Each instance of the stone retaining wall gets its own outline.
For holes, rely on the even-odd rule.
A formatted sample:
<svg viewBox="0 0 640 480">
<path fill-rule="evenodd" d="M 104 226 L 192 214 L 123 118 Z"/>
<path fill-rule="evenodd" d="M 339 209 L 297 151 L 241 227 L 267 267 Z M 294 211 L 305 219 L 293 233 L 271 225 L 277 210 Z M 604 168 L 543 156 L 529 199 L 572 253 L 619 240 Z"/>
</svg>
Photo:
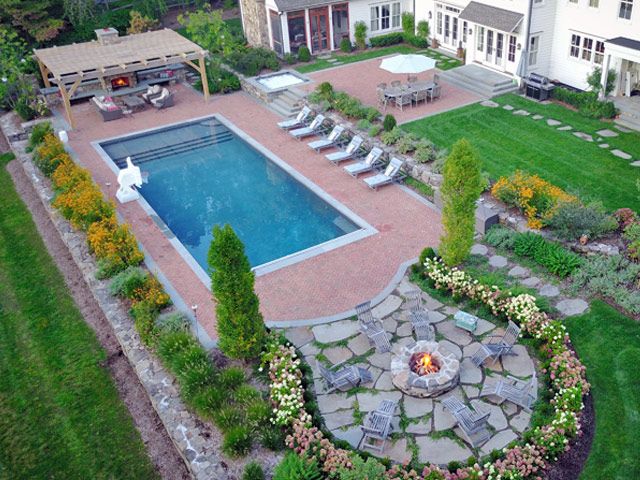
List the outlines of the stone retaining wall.
<svg viewBox="0 0 640 480">
<path fill-rule="evenodd" d="M 194 478 L 205 480 L 228 480 L 235 477 L 229 475 L 225 464 L 218 453 L 220 449 L 220 438 L 209 424 L 204 423 L 187 409 L 181 399 L 176 380 L 162 365 L 159 360 L 143 345 L 128 314 L 125 302 L 109 294 L 109 280 L 96 280 L 95 274 L 97 270 L 95 259 L 88 250 L 84 234 L 73 229 L 70 225 L 51 205 L 53 194 L 49 181 L 32 163 L 30 155 L 25 152 L 27 141 L 18 141 L 11 144 L 17 159 L 32 182 L 36 191 L 55 227 L 64 242 L 110 324 L 118 341 L 149 397 L 152 404 L 175 446 Z"/>
</svg>

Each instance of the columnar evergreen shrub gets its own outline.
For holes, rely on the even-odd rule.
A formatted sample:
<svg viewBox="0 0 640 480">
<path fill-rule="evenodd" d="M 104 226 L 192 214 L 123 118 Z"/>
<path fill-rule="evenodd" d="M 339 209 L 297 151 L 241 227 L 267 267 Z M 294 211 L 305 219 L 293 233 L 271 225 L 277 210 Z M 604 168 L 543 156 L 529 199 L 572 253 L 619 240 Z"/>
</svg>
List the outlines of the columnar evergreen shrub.
<svg viewBox="0 0 640 480">
<path fill-rule="evenodd" d="M 215 226 L 207 260 L 211 270 L 212 291 L 216 304 L 217 328 L 219 339 L 219 346 L 222 352 L 233 358 L 248 358 L 255 357 L 260 353 L 265 337 L 265 329 L 262 316 L 259 310 L 259 300 L 254 291 L 255 274 L 251 271 L 251 267 L 245 254 L 243 245 L 229 224 L 223 227 Z"/>
<path fill-rule="evenodd" d="M 397 123 L 397 122 L 395 118 L 392 114 L 386 114 L 383 121 L 383 127 L 386 132 L 388 132 L 392 130 L 396 127 Z"/>
<path fill-rule="evenodd" d="M 476 203 L 482 190 L 481 163 L 479 157 L 467 140 L 463 139 L 455 143 L 444 165 L 444 177 L 441 189 L 443 204 L 442 214 L 443 218 L 444 234 L 441 238 L 439 253 L 448 266 L 456 265 L 463 261 L 469 254 L 473 241 Z"/>
<path fill-rule="evenodd" d="M 417 36 L 426 40 L 428 39 L 430 33 L 430 29 L 429 24 L 426 20 L 422 20 L 418 22 L 416 34 Z"/>
<path fill-rule="evenodd" d="M 409 12 L 402 13 L 401 22 L 403 31 L 405 35 L 414 35 L 415 31 L 415 19 L 413 14 Z"/>
<path fill-rule="evenodd" d="M 353 49 L 351 42 L 348 38 L 344 38 L 341 40 L 340 47 L 341 51 L 345 53 L 350 53 Z"/>
<path fill-rule="evenodd" d="M 357 48 L 362 50 L 366 48 L 366 37 L 368 28 L 366 23 L 363 21 L 357 21 L 354 25 L 354 35 Z"/>
<path fill-rule="evenodd" d="M 311 54 L 309 48 L 305 45 L 303 45 L 299 47 L 298 54 L 298 61 L 303 62 L 309 62 L 311 59 Z"/>
</svg>

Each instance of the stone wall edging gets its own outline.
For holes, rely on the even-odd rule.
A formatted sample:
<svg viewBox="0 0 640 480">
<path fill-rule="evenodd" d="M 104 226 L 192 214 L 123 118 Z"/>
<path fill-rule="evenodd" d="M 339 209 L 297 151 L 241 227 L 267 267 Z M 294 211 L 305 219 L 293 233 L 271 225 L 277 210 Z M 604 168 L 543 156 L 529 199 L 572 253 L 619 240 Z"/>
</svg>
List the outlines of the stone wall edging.
<svg viewBox="0 0 640 480">
<path fill-rule="evenodd" d="M 113 329 L 117 340 L 139 379 L 171 440 L 195 479 L 208 480 L 212 479 L 227 480 L 229 477 L 220 456 L 216 453 L 220 446 L 216 444 L 212 429 L 189 411 L 181 400 L 175 377 L 166 370 L 159 361 L 142 343 L 123 301 L 109 294 L 109 280 L 98 280 L 95 276 L 97 265 L 86 244 L 85 235 L 73 229 L 70 225 L 53 207 L 50 202 L 54 195 L 49 182 L 34 165 L 29 154 L 25 152 L 26 141 L 11 144 L 12 149 L 26 174 L 31 181 L 48 215 L 81 272 L 94 297 Z"/>
</svg>

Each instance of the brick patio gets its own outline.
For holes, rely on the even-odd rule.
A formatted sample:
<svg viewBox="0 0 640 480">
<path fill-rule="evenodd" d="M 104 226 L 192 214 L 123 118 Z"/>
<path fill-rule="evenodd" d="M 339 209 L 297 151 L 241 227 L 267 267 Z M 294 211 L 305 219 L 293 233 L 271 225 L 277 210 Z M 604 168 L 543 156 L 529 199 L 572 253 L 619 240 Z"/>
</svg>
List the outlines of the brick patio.
<svg viewBox="0 0 640 480">
<path fill-rule="evenodd" d="M 176 106 L 162 111 L 147 110 L 129 118 L 103 123 L 99 115 L 88 102 L 72 107 L 79 127 L 70 133 L 70 145 L 78 156 L 80 163 L 91 171 L 97 183 L 113 199 L 117 188 L 115 175 L 91 145 L 92 141 L 125 134 L 210 114 L 219 113 L 375 227 L 379 233 L 359 241 L 257 278 L 256 287 L 265 319 L 269 321 L 295 321 L 338 314 L 348 310 L 358 303 L 376 296 L 389 284 L 402 263 L 416 257 L 423 247 L 437 245 L 441 230 L 439 215 L 396 185 L 373 192 L 361 181 L 352 178 L 309 149 L 304 142 L 297 142 L 276 127 L 279 117 L 242 92 L 224 96 L 215 96 L 207 105 L 197 93 L 186 87 L 176 85 Z M 138 239 L 187 305 L 199 304 L 198 317 L 212 338 L 216 338 L 214 306 L 208 290 L 164 236 L 137 202 L 118 206 L 118 211 L 132 227 Z"/>
<path fill-rule="evenodd" d="M 366 105 L 376 106 L 378 102 L 376 87 L 379 83 L 385 82 L 389 85 L 391 81 L 398 80 L 406 84 L 407 76 L 402 74 L 394 74 L 379 68 L 382 58 L 378 58 L 337 67 L 308 74 L 314 81 L 303 86 L 303 90 L 312 91 L 321 83 L 327 81 L 331 83 L 335 90 L 343 91 L 359 99 Z M 480 96 L 447 83 L 441 80 L 441 96 L 436 102 L 422 103 L 414 107 L 405 107 L 403 112 L 390 103 L 385 111 L 394 115 L 400 124 L 446 111 L 482 100 Z M 433 70 L 417 75 L 419 80 L 432 80 L 436 70 Z"/>
</svg>

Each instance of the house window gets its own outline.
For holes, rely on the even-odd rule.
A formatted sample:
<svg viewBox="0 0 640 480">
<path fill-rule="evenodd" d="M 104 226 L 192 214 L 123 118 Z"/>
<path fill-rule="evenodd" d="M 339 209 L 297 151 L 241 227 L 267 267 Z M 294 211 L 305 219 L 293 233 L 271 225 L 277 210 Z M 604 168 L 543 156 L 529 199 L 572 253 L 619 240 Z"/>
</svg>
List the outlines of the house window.
<svg viewBox="0 0 640 480">
<path fill-rule="evenodd" d="M 442 12 L 437 12 L 437 33 L 438 35 L 442 35 L 443 25 L 443 16 Z"/>
<path fill-rule="evenodd" d="M 370 30 L 372 31 L 387 30 L 391 28 L 397 28 L 400 26 L 401 10 L 400 2 L 389 3 L 371 6 L 371 13 Z"/>
<path fill-rule="evenodd" d="M 272 10 L 269 10 L 270 21 L 271 25 L 272 37 L 273 49 L 279 56 L 284 54 L 283 42 L 282 25 L 280 17 L 278 13 Z"/>
<path fill-rule="evenodd" d="M 631 19 L 632 10 L 633 4 L 633 0 L 620 0 L 619 18 L 629 20 Z"/>
<path fill-rule="evenodd" d="M 599 8 L 599 0 L 589 0 L 589 6 L 593 8 Z"/>
<path fill-rule="evenodd" d="M 593 47 L 593 39 L 584 36 L 583 40 L 582 59 L 587 61 L 590 62 L 591 60 L 592 53 Z"/>
<path fill-rule="evenodd" d="M 533 0 L 533 3 L 536 4 L 543 4 L 543 0 Z"/>
<path fill-rule="evenodd" d="M 484 49 L 484 27 L 479 27 L 476 29 L 477 35 L 477 50 L 481 53 Z"/>
<path fill-rule="evenodd" d="M 604 55 L 604 42 L 600 41 L 596 41 L 595 50 L 594 61 L 595 63 L 600 65 L 603 63 Z"/>
<path fill-rule="evenodd" d="M 511 62 L 515 62 L 516 50 L 517 40 L 515 36 L 511 35 L 509 38 L 508 55 L 508 61 Z"/>
<path fill-rule="evenodd" d="M 297 54 L 298 50 L 302 45 L 306 45 L 307 41 L 305 17 L 305 11 L 299 11 L 297 12 L 287 12 L 287 21 L 289 37 L 290 49 L 291 53 Z"/>
<path fill-rule="evenodd" d="M 462 40 L 465 45 L 467 41 L 468 27 L 467 21 L 463 21 L 462 36 Z"/>
<path fill-rule="evenodd" d="M 577 58 L 579 58 L 580 45 L 580 41 L 581 39 L 579 35 L 573 34 L 572 33 L 571 40 L 570 56 Z"/>
<path fill-rule="evenodd" d="M 539 47 L 539 43 L 540 43 L 538 35 L 530 37 L 529 60 L 528 65 L 532 66 L 537 64 L 537 58 Z"/>
<path fill-rule="evenodd" d="M 578 2 L 578 0 L 569 0 L 569 3 L 577 4 Z"/>
</svg>

